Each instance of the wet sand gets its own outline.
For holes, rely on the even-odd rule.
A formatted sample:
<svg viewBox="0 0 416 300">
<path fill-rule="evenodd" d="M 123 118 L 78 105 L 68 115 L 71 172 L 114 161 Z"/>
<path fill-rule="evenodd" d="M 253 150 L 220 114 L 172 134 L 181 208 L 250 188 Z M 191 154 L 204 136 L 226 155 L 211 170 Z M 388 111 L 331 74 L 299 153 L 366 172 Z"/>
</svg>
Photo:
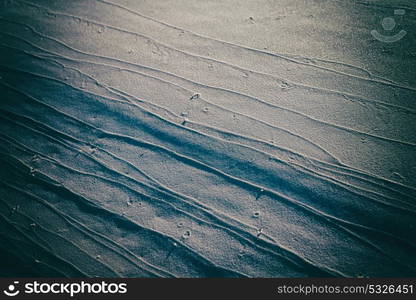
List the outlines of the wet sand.
<svg viewBox="0 0 416 300">
<path fill-rule="evenodd" d="M 377 277 L 416 276 L 416 158 L 415 6 L 413 1 L 207 1 L 135 1 L 131 0 L 49 1 L 2 0 L 0 4 L 0 165 L 0 230 L 1 276 L 135 277 Z M 380 22 L 385 17 L 394 16 L 394 9 L 405 9 L 405 15 L 396 17 L 399 28 L 407 30 L 407 36 L 395 43 L 378 42 L 370 33 L 373 28 L 382 32 Z"/>
</svg>

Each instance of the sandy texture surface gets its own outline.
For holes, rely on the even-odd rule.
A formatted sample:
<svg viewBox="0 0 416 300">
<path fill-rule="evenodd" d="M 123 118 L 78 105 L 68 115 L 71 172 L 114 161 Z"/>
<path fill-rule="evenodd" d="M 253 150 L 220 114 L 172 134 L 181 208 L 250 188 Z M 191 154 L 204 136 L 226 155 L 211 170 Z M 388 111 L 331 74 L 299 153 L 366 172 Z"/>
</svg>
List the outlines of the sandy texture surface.
<svg viewBox="0 0 416 300">
<path fill-rule="evenodd" d="M 250 0 L 246 1 L 124 0 L 53 1 L 49 0 L 0 0 L 0 272 L 2 276 L 205 277 L 416 276 L 416 97 L 415 2 L 411 1 Z M 406 35 L 396 43 L 386 43 L 373 38 L 371 30 L 390 35 L 405 29 Z M 380 23 L 387 17 L 394 17 L 398 25 L 388 33 Z"/>
</svg>

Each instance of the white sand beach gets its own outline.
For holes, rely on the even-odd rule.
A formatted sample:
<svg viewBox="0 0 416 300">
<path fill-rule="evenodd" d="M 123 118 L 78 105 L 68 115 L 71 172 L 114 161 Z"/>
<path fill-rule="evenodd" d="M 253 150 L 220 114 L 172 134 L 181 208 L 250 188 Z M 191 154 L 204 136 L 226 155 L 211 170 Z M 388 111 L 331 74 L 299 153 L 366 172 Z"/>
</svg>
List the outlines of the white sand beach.
<svg viewBox="0 0 416 300">
<path fill-rule="evenodd" d="M 1 276 L 94 277 L 405 277 L 416 275 L 416 115 L 416 6 L 414 1 L 256 0 L 241 1 L 143 0 L 1 0 L 0 6 L 0 252 L 3 258 Z M 383 36 L 395 39 L 395 34 L 402 34 L 395 43 L 382 41 Z"/>
</svg>

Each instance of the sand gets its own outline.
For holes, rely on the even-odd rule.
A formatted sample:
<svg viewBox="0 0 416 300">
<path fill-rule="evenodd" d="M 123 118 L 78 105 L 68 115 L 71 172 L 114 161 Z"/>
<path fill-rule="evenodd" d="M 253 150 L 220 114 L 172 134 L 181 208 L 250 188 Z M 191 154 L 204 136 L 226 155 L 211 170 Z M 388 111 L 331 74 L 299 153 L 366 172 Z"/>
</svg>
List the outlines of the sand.
<svg viewBox="0 0 416 300">
<path fill-rule="evenodd" d="M 0 232 L 1 276 L 118 277 L 377 277 L 416 276 L 416 100 L 415 4 L 411 1 L 272 1 L 110 0 L 68 1 L 32 0 L 5 0 L 0 2 Z M 384 17 L 394 16 L 394 9 L 404 9 L 406 14 L 394 17 L 408 35 L 394 43 L 378 42 L 370 33 L 373 29 L 383 32 L 380 23 Z"/>
</svg>

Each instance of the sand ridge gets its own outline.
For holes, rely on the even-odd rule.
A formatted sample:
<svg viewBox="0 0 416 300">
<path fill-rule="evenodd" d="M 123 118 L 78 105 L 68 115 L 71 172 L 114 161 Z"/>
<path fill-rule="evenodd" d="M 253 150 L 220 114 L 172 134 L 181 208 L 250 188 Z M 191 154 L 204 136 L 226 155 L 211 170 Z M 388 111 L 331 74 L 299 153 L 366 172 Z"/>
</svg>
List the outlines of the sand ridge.
<svg viewBox="0 0 416 300">
<path fill-rule="evenodd" d="M 241 277 L 414 276 L 416 268 L 414 255 L 416 230 L 415 175 L 415 106 L 413 101 L 416 91 L 409 81 L 399 81 L 397 76 L 375 75 L 376 71 L 338 60 L 309 58 L 304 55 L 284 54 L 206 35 L 143 13 L 151 7 L 130 1 L 38 1 L 14 0 L 1 3 L 0 73 L 1 173 L 0 194 L 1 250 L 8 254 L 13 247 L 21 264 L 39 276 L 168 277 Z M 194 10 L 190 2 L 181 2 L 179 6 Z M 192 23 L 195 16 L 183 14 Z M 302 26 L 302 18 L 292 26 Z"/>
</svg>

